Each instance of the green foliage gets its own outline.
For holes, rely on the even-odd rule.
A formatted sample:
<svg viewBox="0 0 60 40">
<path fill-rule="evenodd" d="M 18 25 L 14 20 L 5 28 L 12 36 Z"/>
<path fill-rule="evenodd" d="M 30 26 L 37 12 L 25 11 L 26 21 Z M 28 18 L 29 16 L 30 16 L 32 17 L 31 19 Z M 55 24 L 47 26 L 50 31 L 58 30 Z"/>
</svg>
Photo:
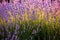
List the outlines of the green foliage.
<svg viewBox="0 0 60 40">
<path fill-rule="evenodd" d="M 14 34 L 15 29 L 16 30 L 15 26 L 16 28 L 16 24 L 18 24 L 19 28 L 17 31 L 17 34 L 16 34 L 19 39 L 20 40 L 60 40 L 60 23 L 55 21 L 49 21 L 43 20 L 39 22 L 39 23 L 35 21 L 24 22 L 20 21 L 19 21 L 16 23 L 15 24 L 13 23 L 14 26 L 10 25 L 12 24 L 8 25 L 7 24 L 8 28 L 7 30 L 11 33 L 11 39 Z M 4 37 L 7 38 L 8 37 L 7 32 L 6 33 L 5 27 L 1 27 L 4 28 L 4 30 L 0 29 L 1 32 L 4 32 Z M 1 34 L 0 37 L 1 40 L 3 38 Z"/>
</svg>

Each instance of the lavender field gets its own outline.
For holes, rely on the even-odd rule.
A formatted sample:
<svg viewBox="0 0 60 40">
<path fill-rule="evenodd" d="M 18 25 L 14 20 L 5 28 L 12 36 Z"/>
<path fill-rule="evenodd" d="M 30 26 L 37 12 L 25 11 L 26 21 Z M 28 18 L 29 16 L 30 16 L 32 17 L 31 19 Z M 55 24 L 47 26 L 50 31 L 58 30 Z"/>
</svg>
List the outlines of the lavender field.
<svg viewBox="0 0 60 40">
<path fill-rule="evenodd" d="M 0 0 L 0 40 L 60 40 L 60 0 Z"/>
</svg>

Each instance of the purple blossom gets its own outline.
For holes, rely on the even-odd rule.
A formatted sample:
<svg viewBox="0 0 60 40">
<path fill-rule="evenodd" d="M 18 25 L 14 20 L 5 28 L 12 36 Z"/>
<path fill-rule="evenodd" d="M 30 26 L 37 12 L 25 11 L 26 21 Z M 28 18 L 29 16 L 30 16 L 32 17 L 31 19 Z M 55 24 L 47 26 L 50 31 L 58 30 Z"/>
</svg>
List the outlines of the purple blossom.
<svg viewBox="0 0 60 40">
<path fill-rule="evenodd" d="M 15 28 L 14 33 L 14 35 L 17 35 L 17 30 Z"/>
<path fill-rule="evenodd" d="M 56 14 L 54 14 L 54 19 L 56 19 Z"/>
<path fill-rule="evenodd" d="M 15 35 L 13 35 L 11 40 L 15 40 Z"/>
<path fill-rule="evenodd" d="M 56 0 L 51 0 L 51 4 L 52 3 Z"/>
<path fill-rule="evenodd" d="M 17 23 L 16 25 L 16 30 L 18 30 L 19 29 L 19 25 Z"/>
<path fill-rule="evenodd" d="M 60 0 L 57 0 L 58 5 L 60 8 Z"/>
<path fill-rule="evenodd" d="M 7 32 L 8 36 L 8 40 L 11 36 L 10 32 Z"/>
<path fill-rule="evenodd" d="M 30 8 L 29 7 L 25 9 L 27 9 L 27 14 L 31 13 L 30 12 Z"/>
<path fill-rule="evenodd" d="M 20 12 L 18 13 L 23 14 L 25 10 L 25 6 L 23 5 L 21 6 L 20 7 Z"/>
<path fill-rule="evenodd" d="M 0 15 L 5 19 L 6 19 L 6 22 L 8 22 L 8 17 L 10 16 L 7 12 L 6 5 L 3 5 L 2 3 L 2 7 L 0 13 L 1 11 Z"/>
<path fill-rule="evenodd" d="M 7 11 L 11 11 L 12 9 L 10 5 L 10 4 L 7 3 L 6 6 Z"/>
<path fill-rule="evenodd" d="M 11 22 L 6 25 L 9 26 L 14 27 L 14 23 Z"/>
<path fill-rule="evenodd" d="M 36 17 L 34 16 L 30 16 L 31 20 L 36 20 Z"/>
<path fill-rule="evenodd" d="M 35 13 L 34 9 L 32 12 L 32 15 L 36 14 Z"/>
</svg>

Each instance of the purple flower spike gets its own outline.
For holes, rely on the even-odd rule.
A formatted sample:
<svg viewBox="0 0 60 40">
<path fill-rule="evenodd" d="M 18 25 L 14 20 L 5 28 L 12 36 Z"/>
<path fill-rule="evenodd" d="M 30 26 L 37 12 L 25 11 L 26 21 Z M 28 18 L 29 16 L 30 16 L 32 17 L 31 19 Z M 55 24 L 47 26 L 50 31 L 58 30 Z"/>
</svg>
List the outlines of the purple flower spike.
<svg viewBox="0 0 60 40">
<path fill-rule="evenodd" d="M 51 4 L 52 3 L 56 0 L 51 0 Z"/>
<path fill-rule="evenodd" d="M 8 32 L 8 38 L 12 37 L 11 36 L 10 32 Z"/>
<path fill-rule="evenodd" d="M 11 4 L 7 4 L 6 6 L 7 12 L 8 10 L 11 11 L 12 9 L 10 5 Z"/>
<path fill-rule="evenodd" d="M 16 25 L 16 30 L 18 30 L 19 29 L 19 25 L 17 23 Z"/>
<path fill-rule="evenodd" d="M 31 13 L 30 12 L 29 6 L 27 9 L 27 14 Z"/>
<path fill-rule="evenodd" d="M 11 40 L 15 40 L 15 35 L 13 35 Z"/>
<path fill-rule="evenodd" d="M 30 20 L 36 20 L 36 17 L 34 16 L 29 17 L 32 19 Z"/>
<path fill-rule="evenodd" d="M 56 14 L 54 14 L 54 19 L 56 19 Z"/>
<path fill-rule="evenodd" d="M 32 12 L 33 16 L 35 13 L 34 9 Z"/>
</svg>

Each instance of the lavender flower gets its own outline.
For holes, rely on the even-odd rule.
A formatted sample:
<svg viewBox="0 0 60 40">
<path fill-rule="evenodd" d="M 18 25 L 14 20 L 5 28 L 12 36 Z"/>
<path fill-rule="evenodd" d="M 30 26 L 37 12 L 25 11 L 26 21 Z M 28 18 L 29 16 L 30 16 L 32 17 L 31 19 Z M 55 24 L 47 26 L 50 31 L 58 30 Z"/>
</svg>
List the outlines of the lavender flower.
<svg viewBox="0 0 60 40">
<path fill-rule="evenodd" d="M 6 6 L 6 10 L 8 11 L 12 11 L 12 9 L 10 5 L 10 4 L 7 3 Z"/>
<path fill-rule="evenodd" d="M 15 35 L 13 35 L 11 40 L 15 40 Z"/>
<path fill-rule="evenodd" d="M 54 14 L 54 19 L 56 19 L 56 14 Z"/>
<path fill-rule="evenodd" d="M 52 3 L 56 0 L 51 0 L 51 4 Z"/>
<path fill-rule="evenodd" d="M 32 15 L 36 14 L 35 13 L 34 9 L 32 12 Z"/>
<path fill-rule="evenodd" d="M 30 16 L 31 20 L 36 20 L 36 17 L 34 16 Z"/>
<path fill-rule="evenodd" d="M 60 0 L 57 0 L 57 3 L 60 8 Z"/>
<path fill-rule="evenodd" d="M 30 5 L 27 9 L 26 7 L 27 11 L 27 14 L 31 13 L 30 12 L 30 7 L 29 9 Z"/>
<path fill-rule="evenodd" d="M 19 30 L 19 26 L 20 25 L 16 24 L 16 30 Z"/>
<path fill-rule="evenodd" d="M 8 38 L 6 39 L 10 39 L 11 37 L 11 33 L 9 32 L 7 32 Z"/>
</svg>

